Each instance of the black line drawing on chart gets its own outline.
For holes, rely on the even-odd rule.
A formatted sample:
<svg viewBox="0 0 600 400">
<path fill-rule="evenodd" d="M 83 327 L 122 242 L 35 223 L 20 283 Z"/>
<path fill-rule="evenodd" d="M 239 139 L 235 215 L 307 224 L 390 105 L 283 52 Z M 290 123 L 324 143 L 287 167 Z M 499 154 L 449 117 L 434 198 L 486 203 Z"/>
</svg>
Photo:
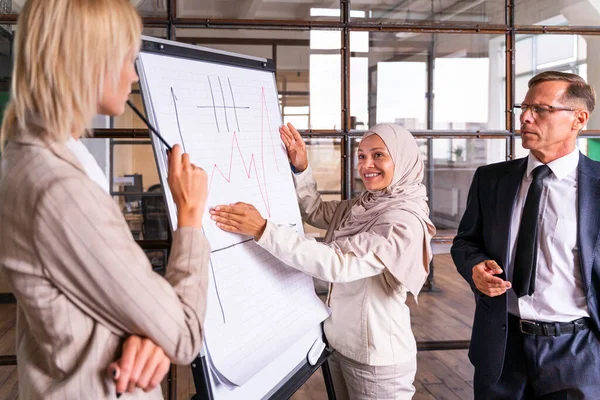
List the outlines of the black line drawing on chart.
<svg viewBox="0 0 600 400">
<path fill-rule="evenodd" d="M 224 310 L 220 296 L 217 284 L 214 267 L 211 259 L 209 259 L 210 266 L 213 278 L 213 283 L 215 287 L 215 291 L 217 296 L 217 298 L 221 312 L 224 325 L 226 321 Z"/>
<path fill-rule="evenodd" d="M 233 93 L 231 82 L 229 78 L 229 76 L 227 79 L 233 103 L 233 107 L 236 120 L 237 130 L 239 133 L 240 129 L 239 123 L 238 119 L 236 106 L 235 101 L 235 97 Z M 244 107 L 239 107 L 242 108 Z"/>
<path fill-rule="evenodd" d="M 181 141 L 182 149 L 183 147 L 183 152 L 186 152 L 185 148 L 185 144 L 183 138 L 181 130 L 178 107 L 177 106 L 177 98 L 174 91 L 173 87 L 170 88 L 174 107 L 178 130 Z"/>
<path fill-rule="evenodd" d="M 244 109 L 248 110 L 251 108 L 248 106 L 239 106 L 239 107 L 235 105 L 235 99 L 233 96 L 233 92 L 230 84 L 230 89 L 232 97 L 233 106 L 217 106 L 215 103 L 214 95 L 212 90 L 212 86 L 210 82 L 210 77 L 208 77 L 211 94 L 212 101 L 213 105 L 203 106 L 195 106 L 200 109 L 207 108 L 212 108 L 214 112 L 215 119 L 215 123 L 217 127 L 218 132 L 220 133 L 219 123 L 218 120 L 217 109 L 224 109 L 227 128 L 229 131 L 229 127 L 227 119 L 227 114 L 226 109 L 234 109 L 236 119 L 236 123 L 239 129 L 239 124 L 237 120 L 237 109 Z M 176 95 L 173 87 L 170 87 L 171 94 L 176 118 L 178 130 L 184 153 L 185 151 L 185 146 L 181 128 L 180 120 L 179 115 L 179 110 L 177 105 L 178 99 Z M 221 86 L 221 95 L 223 99 L 223 103 L 225 104 L 225 100 L 222 88 Z M 220 83 L 220 76 L 219 78 L 218 78 Z"/>
<path fill-rule="evenodd" d="M 220 132 L 220 127 L 219 129 L 218 119 L 216 111 L 216 106 L 214 97 L 213 92 L 212 85 L 210 81 L 210 76 L 207 75 L 207 79 L 209 84 L 209 87 L 211 95 L 213 106 L 214 113 L 216 125 L 217 125 L 217 130 L 219 134 Z"/>
<path fill-rule="evenodd" d="M 223 106 L 225 106 L 226 102 L 225 101 L 225 97 L 223 91 L 223 89 L 220 76 L 218 79 L 221 94 L 223 101 Z M 228 109 L 224 108 L 225 118 L 226 125 L 227 129 L 227 131 L 230 131 L 229 126 L 227 115 L 227 110 Z"/>
<path fill-rule="evenodd" d="M 227 92 L 223 88 L 223 82 L 225 77 L 207 75 L 207 77 L 211 94 L 212 105 L 199 105 L 195 107 L 199 109 L 212 108 L 214 113 L 215 123 L 217 127 L 217 130 L 220 134 L 219 117 L 217 110 L 223 110 L 227 131 L 230 131 L 229 119 L 230 117 L 229 110 L 233 109 L 237 128 L 236 132 L 241 132 L 237 111 L 238 110 L 249 110 L 252 108 L 248 106 L 238 106 L 236 103 L 235 97 L 230 79 L 227 76 L 227 83 L 229 87 L 229 94 L 231 95 L 231 99 L 226 99 L 225 93 Z M 218 79 L 219 89 L 218 91 L 215 84 L 214 89 L 210 79 Z M 223 105 L 219 105 L 215 104 L 221 99 Z M 234 105 L 227 105 L 229 101 Z"/>
<path fill-rule="evenodd" d="M 214 250 L 211 251 L 211 254 L 215 253 L 232 248 L 241 244 L 243 244 L 255 240 L 251 238 L 251 239 L 244 240 L 233 244 L 225 247 Z M 295 227 L 295 224 L 294 225 Z"/>
</svg>

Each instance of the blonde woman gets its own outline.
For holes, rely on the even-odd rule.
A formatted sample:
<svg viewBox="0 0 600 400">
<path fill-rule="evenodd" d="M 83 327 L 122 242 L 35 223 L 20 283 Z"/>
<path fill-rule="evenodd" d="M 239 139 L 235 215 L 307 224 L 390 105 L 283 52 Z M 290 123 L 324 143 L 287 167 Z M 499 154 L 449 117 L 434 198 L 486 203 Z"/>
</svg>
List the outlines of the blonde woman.
<svg viewBox="0 0 600 400">
<path fill-rule="evenodd" d="M 415 390 L 413 384 L 416 371 L 416 345 L 410 324 L 410 312 L 405 302 L 407 293 L 418 294 L 427 276 L 429 262 L 432 256 L 430 241 L 435 229 L 428 216 L 429 212 L 423 178 L 424 164 L 415 140 L 409 131 L 397 125 L 381 124 L 370 129 L 364 136 L 358 149 L 358 171 L 366 189 L 358 198 L 345 201 L 322 201 L 309 168 L 305 144 L 295 128 L 290 123 L 279 130 L 295 172 L 294 179 L 303 219 L 311 225 L 328 230 L 323 244 L 299 235 L 291 228 L 265 220 L 252 205 L 240 203 L 232 206 L 219 206 L 211 210 L 212 218 L 222 230 L 254 236 L 257 243 L 288 265 L 313 276 L 331 283 L 328 303 L 332 310 L 331 317 L 325 321 L 324 328 L 329 343 L 337 351 L 330 361 L 336 398 L 358 400 L 411 399 Z"/>
<path fill-rule="evenodd" d="M 133 64 L 140 46 L 141 19 L 128 0 L 27 0 L 19 17 L 14 47 L 15 55 L 11 100 L 4 117 L 1 136 L 3 150 L 0 183 L 0 270 L 17 298 L 17 354 L 19 378 L 19 397 L 23 399 L 97 399 L 118 397 L 127 390 L 127 399 L 158 399 L 163 397 L 159 384 L 170 362 L 188 364 L 198 354 L 202 341 L 202 327 L 206 304 L 207 266 L 210 249 L 200 227 L 206 194 L 206 173 L 189 163 L 189 157 L 176 145 L 170 156 L 169 182 L 178 210 L 179 227 L 174 234 L 166 278 L 153 273 L 144 252 L 136 244 L 118 207 L 102 187 L 88 177 L 84 168 L 66 145 L 69 138 L 78 139 L 89 130 L 93 116 L 98 113 L 115 116 L 122 113 L 133 82 L 138 80 Z M 116 377 L 109 375 L 108 367 L 111 363 Z"/>
</svg>

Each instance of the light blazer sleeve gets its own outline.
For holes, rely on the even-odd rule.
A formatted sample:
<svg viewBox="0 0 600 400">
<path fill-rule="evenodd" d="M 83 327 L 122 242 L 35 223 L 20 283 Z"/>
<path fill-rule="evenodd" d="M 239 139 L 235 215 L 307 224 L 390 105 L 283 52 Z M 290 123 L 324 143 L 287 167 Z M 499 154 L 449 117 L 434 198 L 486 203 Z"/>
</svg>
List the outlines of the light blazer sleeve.
<svg viewBox="0 0 600 400">
<path fill-rule="evenodd" d="M 170 257 L 165 278 L 153 272 L 147 256 L 134 240 L 120 211 L 112 199 L 100 190 L 94 182 L 78 178 L 63 178 L 51 184 L 38 201 L 34 218 L 34 244 L 48 279 L 76 305 L 118 335 L 134 334 L 152 339 L 174 363 L 188 364 L 198 355 L 202 342 L 207 293 L 209 245 L 201 230 L 193 228 L 181 228 L 174 233 Z"/>
<path fill-rule="evenodd" d="M 307 274 L 325 281 L 334 283 L 349 282 L 382 274 L 386 266 L 376 256 L 373 252 L 369 252 L 362 257 L 359 257 L 353 253 L 343 253 L 335 249 L 335 244 L 326 245 L 315 241 L 314 239 L 301 236 L 292 228 L 282 225 L 276 225 L 268 220 L 265 230 L 257 243 L 286 264 Z"/>
<path fill-rule="evenodd" d="M 310 165 L 306 170 L 298 174 L 293 174 L 294 181 L 302 218 L 304 221 L 313 226 L 322 229 L 328 228 L 338 206 L 342 202 L 338 201 L 323 201 L 317 190 L 317 184 L 313 177 Z"/>
</svg>

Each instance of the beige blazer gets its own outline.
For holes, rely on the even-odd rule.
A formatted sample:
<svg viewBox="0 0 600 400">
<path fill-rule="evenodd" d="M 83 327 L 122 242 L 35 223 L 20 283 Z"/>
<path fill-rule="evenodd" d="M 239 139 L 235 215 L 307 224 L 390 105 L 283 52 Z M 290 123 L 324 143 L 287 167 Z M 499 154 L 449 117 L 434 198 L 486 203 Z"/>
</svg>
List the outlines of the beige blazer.
<svg viewBox="0 0 600 400">
<path fill-rule="evenodd" d="M 108 364 L 119 357 L 123 340 L 133 333 L 150 338 L 163 349 L 174 363 L 189 364 L 199 352 L 202 341 L 202 329 L 206 306 L 209 246 L 201 230 L 192 228 L 179 229 L 174 234 L 170 257 L 165 279 L 153 272 L 144 251 L 135 243 L 122 214 L 113 199 L 88 177 L 71 152 L 62 144 L 48 144 L 30 135 L 22 135 L 20 139 L 8 143 L 2 156 L 0 180 L 0 269 L 17 298 L 17 354 L 19 378 L 19 398 L 24 399 L 115 399 L 115 385 L 106 372 Z M 141 391 L 125 395 L 126 399 L 162 399 L 160 387 L 148 394 Z"/>
<path fill-rule="evenodd" d="M 328 246 L 297 234 L 293 228 L 268 222 L 264 232 L 258 243 L 286 264 L 324 281 L 331 282 L 328 303 L 332 310 L 331 316 L 324 322 L 324 331 L 330 345 L 344 356 L 360 363 L 375 366 L 403 365 L 416 369 L 416 342 L 411 329 L 409 308 L 406 304 L 407 288 L 395 278 L 371 250 L 363 258 L 351 253 L 342 253 Z M 323 202 L 321 198 L 309 167 L 304 173 L 293 175 L 303 220 L 316 227 L 329 229 L 325 241 L 330 241 L 334 231 L 341 223 L 344 213 L 349 210 L 355 200 Z M 411 263 L 422 263 L 423 230 L 418 219 L 412 213 L 406 212 L 406 224 L 398 229 L 402 232 L 404 246 L 416 246 L 416 250 L 403 248 L 399 250 L 398 261 L 404 265 Z"/>
</svg>

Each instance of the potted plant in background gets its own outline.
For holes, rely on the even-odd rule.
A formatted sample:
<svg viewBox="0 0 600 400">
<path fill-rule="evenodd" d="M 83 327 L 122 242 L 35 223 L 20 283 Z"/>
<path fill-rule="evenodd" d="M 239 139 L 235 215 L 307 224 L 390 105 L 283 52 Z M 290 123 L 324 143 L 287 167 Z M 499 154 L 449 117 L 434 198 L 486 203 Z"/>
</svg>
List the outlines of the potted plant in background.
<svg viewBox="0 0 600 400">
<path fill-rule="evenodd" d="M 464 149 L 462 146 L 456 146 L 453 151 L 453 153 L 457 162 L 461 162 L 464 161 L 463 155 Z"/>
</svg>

